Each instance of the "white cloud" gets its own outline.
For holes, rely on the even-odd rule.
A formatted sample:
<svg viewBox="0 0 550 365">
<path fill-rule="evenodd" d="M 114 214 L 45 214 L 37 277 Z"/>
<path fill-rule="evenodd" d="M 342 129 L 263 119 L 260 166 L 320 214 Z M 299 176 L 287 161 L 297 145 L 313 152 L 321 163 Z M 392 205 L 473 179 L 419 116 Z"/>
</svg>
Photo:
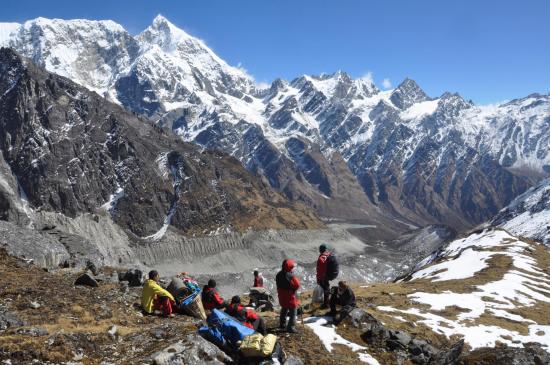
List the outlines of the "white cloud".
<svg viewBox="0 0 550 365">
<path fill-rule="evenodd" d="M 391 89 L 392 85 L 392 84 L 389 78 L 385 78 L 384 80 L 383 78 L 382 85 L 384 89 Z"/>
<path fill-rule="evenodd" d="M 364 74 L 361 78 L 361 79 L 371 81 L 369 82 L 374 83 L 373 78 L 373 73 L 370 71 L 368 71 L 368 72 Z"/>
<path fill-rule="evenodd" d="M 259 89 L 266 89 L 270 87 L 271 86 L 270 83 L 263 81 L 259 81 L 261 82 L 256 82 L 256 87 Z"/>
</svg>

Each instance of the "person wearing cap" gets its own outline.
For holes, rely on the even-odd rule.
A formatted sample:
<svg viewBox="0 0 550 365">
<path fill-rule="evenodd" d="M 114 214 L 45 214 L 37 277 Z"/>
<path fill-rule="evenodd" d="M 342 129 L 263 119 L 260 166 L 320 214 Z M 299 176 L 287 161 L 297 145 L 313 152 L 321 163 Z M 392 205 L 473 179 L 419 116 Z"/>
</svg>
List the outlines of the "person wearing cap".
<svg viewBox="0 0 550 365">
<path fill-rule="evenodd" d="M 256 288 L 262 288 L 264 287 L 264 283 L 262 274 L 257 270 L 254 270 L 253 274 L 254 276 L 254 280 L 253 287 Z"/>
<path fill-rule="evenodd" d="M 321 308 L 325 309 L 329 307 L 330 290 L 330 280 L 336 279 L 338 269 L 338 265 L 335 257 L 332 252 L 328 250 L 327 244 L 321 244 L 319 247 L 319 256 L 317 262 L 317 267 L 316 274 L 317 284 L 323 288 L 324 295 L 324 299 Z"/>
<path fill-rule="evenodd" d="M 247 327 L 253 329 L 263 335 L 267 333 L 264 319 L 259 316 L 254 310 L 245 307 L 241 305 L 241 298 L 237 295 L 231 298 L 231 303 L 226 307 L 225 312 L 236 319 L 242 323 Z"/>
<path fill-rule="evenodd" d="M 227 302 L 222 298 L 216 288 L 216 282 L 214 279 L 210 279 L 207 285 L 204 286 L 202 292 L 201 297 L 203 304 L 204 310 L 221 309 L 227 307 Z"/>
<path fill-rule="evenodd" d="M 286 331 L 292 333 L 297 333 L 295 326 L 296 322 L 297 310 L 299 303 L 296 293 L 300 287 L 300 283 L 297 277 L 293 273 L 293 271 L 296 266 L 295 261 L 287 259 L 282 262 L 282 268 L 276 276 L 276 283 L 279 302 L 281 307 L 280 318 L 280 329 L 284 330 L 286 324 Z M 289 319 L 287 324 L 287 315 Z"/>
<path fill-rule="evenodd" d="M 340 281 L 337 288 L 335 287 L 333 288 L 333 292 L 330 298 L 330 305 L 331 311 L 326 315 L 334 318 L 333 324 L 337 325 L 348 316 L 351 311 L 356 307 L 355 295 L 353 291 L 349 286 L 346 281 Z M 337 306 L 341 306 L 340 312 L 337 311 Z"/>
<path fill-rule="evenodd" d="M 173 317 L 173 307 L 175 304 L 175 300 L 172 294 L 158 284 L 160 277 L 159 273 L 155 270 L 151 270 L 148 275 L 149 279 L 144 282 L 141 301 L 143 310 L 150 315 L 156 310 L 162 310 L 165 317 Z"/>
</svg>

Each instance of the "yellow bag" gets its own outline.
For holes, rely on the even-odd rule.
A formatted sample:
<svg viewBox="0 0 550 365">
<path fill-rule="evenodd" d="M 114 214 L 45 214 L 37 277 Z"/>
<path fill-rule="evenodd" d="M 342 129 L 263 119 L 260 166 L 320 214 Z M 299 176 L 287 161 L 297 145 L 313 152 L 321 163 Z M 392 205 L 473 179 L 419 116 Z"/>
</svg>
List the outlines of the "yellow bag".
<svg viewBox="0 0 550 365">
<path fill-rule="evenodd" d="M 261 344 L 264 337 L 260 333 L 255 333 L 244 338 L 239 348 L 242 354 L 246 357 L 257 357 L 264 356 L 262 351 Z"/>
<path fill-rule="evenodd" d="M 272 354 L 277 341 L 277 336 L 276 336 L 272 334 L 269 334 L 264 337 L 263 338 L 261 342 L 261 351 L 263 355 L 264 356 L 268 356 Z"/>
<path fill-rule="evenodd" d="M 242 342 L 240 346 L 240 350 L 244 357 L 266 357 L 271 355 L 273 351 L 277 341 L 277 336 L 270 334 L 266 335 L 265 337 L 258 333 L 245 337 Z"/>
</svg>

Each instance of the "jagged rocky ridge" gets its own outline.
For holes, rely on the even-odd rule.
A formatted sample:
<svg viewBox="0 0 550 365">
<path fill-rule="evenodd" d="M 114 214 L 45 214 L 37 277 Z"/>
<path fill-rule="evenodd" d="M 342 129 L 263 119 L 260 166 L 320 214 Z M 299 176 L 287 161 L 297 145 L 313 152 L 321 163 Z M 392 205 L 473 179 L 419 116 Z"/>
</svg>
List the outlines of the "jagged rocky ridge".
<svg viewBox="0 0 550 365">
<path fill-rule="evenodd" d="M 0 194 L 1 217 L 25 223 L 42 211 L 54 211 L 73 218 L 85 213 L 111 215 L 113 220 L 135 239 L 143 238 L 160 239 L 170 226 L 179 232 L 189 235 L 202 235 L 217 231 L 244 231 L 250 228 L 262 229 L 275 228 L 312 228 L 322 225 L 315 216 L 302 207 L 290 203 L 255 176 L 244 169 L 237 160 L 220 152 L 202 151 L 198 147 L 166 134 L 116 105 L 66 78 L 47 72 L 19 56 L 12 50 L 3 47 L 0 51 L 0 149 L 2 154 Z"/>
<path fill-rule="evenodd" d="M 223 150 L 238 158 L 247 169 L 261 174 L 271 185 L 292 199 L 305 202 L 324 216 L 351 219 L 366 219 L 381 225 L 387 224 L 386 216 L 399 218 L 408 224 L 445 223 L 459 229 L 480 223 L 492 216 L 532 184 L 535 179 L 550 172 L 549 133 L 550 96 L 536 94 L 500 105 L 477 107 L 457 94 L 447 93 L 432 99 L 412 80 L 407 79 L 394 90 L 379 91 L 369 77 L 353 79 L 344 72 L 318 76 L 302 76 L 290 82 L 276 79 L 269 89 L 259 89 L 252 78 L 242 70 L 228 65 L 199 40 L 180 30 L 160 15 L 149 28 L 134 37 L 112 21 L 64 20 L 37 19 L 20 24 L 2 24 L 0 44 L 12 47 L 52 71 L 71 78 L 137 113 L 145 115 L 187 140 L 208 148 Z M 394 223 L 395 230 L 405 230 L 408 226 Z"/>
</svg>

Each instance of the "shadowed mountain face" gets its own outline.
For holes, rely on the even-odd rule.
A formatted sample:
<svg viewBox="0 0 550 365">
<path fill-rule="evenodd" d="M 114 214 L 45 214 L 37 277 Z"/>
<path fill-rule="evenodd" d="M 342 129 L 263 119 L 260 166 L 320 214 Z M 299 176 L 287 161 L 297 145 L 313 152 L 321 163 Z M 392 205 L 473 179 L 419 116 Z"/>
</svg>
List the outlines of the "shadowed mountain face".
<svg viewBox="0 0 550 365">
<path fill-rule="evenodd" d="M 275 80 L 267 90 L 256 87 L 253 79 L 242 70 L 228 65 L 203 43 L 159 16 L 149 28 L 134 37 L 111 21 L 59 20 L 38 19 L 21 24 L 4 25 L 0 45 L 10 46 L 53 72 L 69 77 L 84 86 L 102 94 L 131 111 L 151 118 L 157 126 L 186 140 L 207 148 L 224 151 L 238 159 L 248 170 L 260 174 L 268 184 L 292 200 L 306 203 L 324 217 L 366 221 L 385 227 L 394 217 L 392 230 L 402 231 L 411 226 L 442 222 L 460 230 L 480 223 L 494 215 L 539 178 L 550 173 L 550 96 L 536 94 L 496 106 L 476 106 L 456 94 L 446 93 L 436 98 L 429 97 L 413 79 L 405 79 L 395 90 L 379 91 L 368 77 L 355 79 L 340 71 L 330 75 L 302 76 L 292 81 Z"/>
<path fill-rule="evenodd" d="M 60 212 L 72 218 L 84 212 L 110 213 L 117 224 L 138 237 L 161 238 L 169 225 L 186 234 L 206 234 L 219 229 L 226 231 L 243 231 L 249 228 L 312 228 L 322 225 L 307 209 L 289 202 L 254 175 L 246 171 L 236 159 L 219 152 L 202 151 L 197 146 L 189 144 L 154 127 L 149 122 L 137 118 L 129 112 L 65 78 L 47 72 L 8 49 L 0 49 L 0 150 L 2 154 L 0 204 L 2 217 L 13 220 L 25 220 L 25 215 L 40 210 Z"/>
</svg>

